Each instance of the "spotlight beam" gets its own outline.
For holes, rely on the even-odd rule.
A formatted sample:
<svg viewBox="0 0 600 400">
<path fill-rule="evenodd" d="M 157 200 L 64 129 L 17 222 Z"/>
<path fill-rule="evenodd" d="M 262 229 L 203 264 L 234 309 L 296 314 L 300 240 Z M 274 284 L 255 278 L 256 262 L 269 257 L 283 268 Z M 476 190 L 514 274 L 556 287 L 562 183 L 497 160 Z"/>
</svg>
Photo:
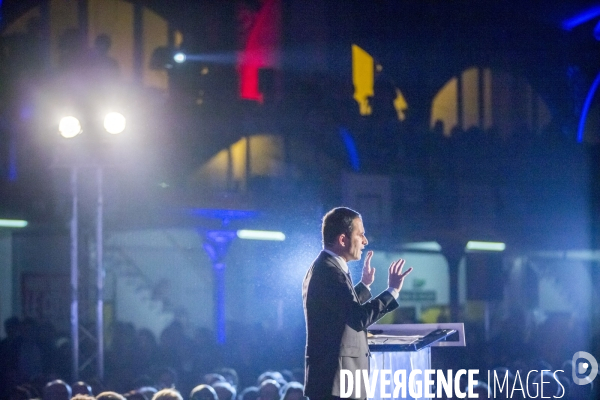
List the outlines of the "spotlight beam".
<svg viewBox="0 0 600 400">
<path fill-rule="evenodd" d="M 237 63 L 238 59 L 238 55 L 234 52 L 222 53 L 202 54 L 189 54 L 180 52 L 175 54 L 173 58 L 175 62 L 180 63 L 189 61 L 202 62 L 207 62 L 219 64 L 233 64 Z"/>
</svg>

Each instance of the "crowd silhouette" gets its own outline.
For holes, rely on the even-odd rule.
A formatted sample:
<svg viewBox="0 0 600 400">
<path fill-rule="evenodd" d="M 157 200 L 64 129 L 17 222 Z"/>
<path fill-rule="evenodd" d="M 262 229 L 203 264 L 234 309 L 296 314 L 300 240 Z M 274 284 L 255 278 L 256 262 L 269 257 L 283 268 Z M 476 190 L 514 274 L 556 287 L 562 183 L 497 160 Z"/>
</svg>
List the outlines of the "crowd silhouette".
<svg viewBox="0 0 600 400">
<path fill-rule="evenodd" d="M 102 400 L 158 400 L 163 399 L 220 400 L 300 400 L 303 396 L 303 336 L 299 331 L 292 335 L 281 332 L 270 335 L 258 326 L 237 326 L 240 330 L 231 336 L 226 345 L 217 345 L 210 330 L 201 327 L 189 336 L 180 321 L 175 321 L 164 330 L 158 339 L 147 329 L 137 329 L 128 323 L 115 323 L 107 350 L 105 379 L 101 381 L 91 372 L 86 373 L 83 381 L 69 383 L 70 347 L 68 335 L 53 329 L 50 323 L 41 323 L 32 319 L 11 317 L 5 321 L 6 337 L 0 341 L 0 398 L 10 400 L 42 399 L 47 400 Z M 570 400 L 593 399 L 598 392 L 594 384 L 578 385 L 572 382 L 572 359 L 561 356 L 585 345 L 574 340 L 560 342 L 561 338 L 574 337 L 579 326 L 572 324 L 573 329 L 567 330 L 554 319 L 531 330 L 521 329 L 523 320 L 513 316 L 495 336 L 486 342 L 475 324 L 467 325 L 467 348 L 434 348 L 432 369 L 480 369 L 479 382 L 474 390 L 483 397 L 502 398 L 532 398 L 541 390 L 543 380 L 544 394 Z M 491 373 L 491 381 L 486 381 L 487 371 Z M 598 356 L 598 348 L 590 350 Z M 468 383 L 461 380 L 463 390 Z M 599 343 L 597 334 L 592 343 Z"/>
</svg>

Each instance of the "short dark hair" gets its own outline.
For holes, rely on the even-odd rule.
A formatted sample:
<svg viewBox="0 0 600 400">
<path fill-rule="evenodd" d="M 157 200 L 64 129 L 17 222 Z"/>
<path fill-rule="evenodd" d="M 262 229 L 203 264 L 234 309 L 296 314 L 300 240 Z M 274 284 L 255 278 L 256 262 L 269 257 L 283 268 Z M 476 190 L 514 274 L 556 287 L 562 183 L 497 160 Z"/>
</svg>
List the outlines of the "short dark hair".
<svg viewBox="0 0 600 400">
<path fill-rule="evenodd" d="M 343 207 L 339 207 L 331 210 L 324 215 L 322 222 L 322 238 L 323 246 L 330 246 L 334 244 L 338 236 L 342 234 L 350 235 L 352 232 L 354 218 L 361 218 L 361 215 L 357 212 L 349 208 Z"/>
</svg>

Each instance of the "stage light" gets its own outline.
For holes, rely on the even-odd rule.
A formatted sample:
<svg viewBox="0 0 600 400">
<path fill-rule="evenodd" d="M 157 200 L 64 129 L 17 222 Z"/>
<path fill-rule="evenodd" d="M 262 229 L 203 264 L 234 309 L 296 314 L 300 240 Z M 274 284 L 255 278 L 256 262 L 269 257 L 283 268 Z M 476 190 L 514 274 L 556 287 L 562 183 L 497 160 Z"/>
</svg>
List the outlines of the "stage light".
<svg viewBox="0 0 600 400">
<path fill-rule="evenodd" d="M 435 241 L 424 241 L 422 242 L 415 242 L 407 243 L 402 246 L 402 250 L 407 251 L 414 250 L 412 251 L 431 252 L 441 252 L 442 248 L 440 244 Z"/>
<path fill-rule="evenodd" d="M 285 241 L 285 234 L 281 232 L 275 231 L 250 230 L 249 230 L 238 230 L 237 233 L 238 238 L 242 239 L 257 240 Z"/>
<path fill-rule="evenodd" d="M 570 31 L 576 27 L 589 21 L 592 20 L 600 15 L 600 6 L 594 5 L 589 8 L 584 10 L 573 16 L 562 21 L 562 28 L 566 30 Z"/>
<path fill-rule="evenodd" d="M 65 138 L 72 138 L 76 136 L 82 132 L 80 121 L 76 118 L 72 116 L 66 116 L 61 119 L 59 123 L 59 131 L 61 135 Z"/>
<path fill-rule="evenodd" d="M 477 251 L 495 251 L 499 252 L 505 250 L 505 243 L 499 242 L 495 242 L 473 241 L 469 241 L 466 246 L 466 250 Z"/>
<path fill-rule="evenodd" d="M 184 53 L 178 52 L 180 53 L 176 53 L 173 58 L 175 62 L 180 63 L 180 64 L 186 61 L 186 56 Z"/>
<path fill-rule="evenodd" d="M 13 228 L 23 228 L 27 226 L 28 222 L 24 220 L 1 219 L 0 219 L 0 227 Z"/>
<path fill-rule="evenodd" d="M 600 85 L 600 72 L 596 77 L 589 89 L 584 103 L 581 112 L 578 127 L 577 142 L 579 143 L 583 142 L 587 117 L 597 90 Z"/>
<path fill-rule="evenodd" d="M 126 118 L 121 114 L 117 112 L 110 112 L 105 116 L 104 121 L 104 127 L 107 132 L 113 134 L 118 134 L 124 131 L 126 126 Z"/>
</svg>

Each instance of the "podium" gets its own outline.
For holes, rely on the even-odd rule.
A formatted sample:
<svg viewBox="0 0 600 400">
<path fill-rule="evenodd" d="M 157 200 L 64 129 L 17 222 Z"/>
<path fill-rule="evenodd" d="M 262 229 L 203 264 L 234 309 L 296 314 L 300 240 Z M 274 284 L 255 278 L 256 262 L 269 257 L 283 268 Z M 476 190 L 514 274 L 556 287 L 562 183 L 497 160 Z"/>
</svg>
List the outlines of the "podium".
<svg viewBox="0 0 600 400">
<path fill-rule="evenodd" d="M 412 370 L 419 370 L 423 371 L 431 369 L 431 347 L 446 347 L 465 346 L 464 323 L 439 323 L 437 324 L 375 324 L 369 327 L 368 343 L 371 354 L 370 361 L 370 378 L 373 379 L 373 371 L 391 370 L 393 375 L 395 371 L 406 371 L 404 375 L 408 386 L 408 378 Z M 389 391 L 393 398 L 412 399 L 425 399 L 425 392 L 421 390 L 422 397 L 412 397 L 407 387 L 406 397 L 402 397 L 402 393 L 398 393 L 398 397 L 393 397 L 393 390 Z M 374 395 L 368 399 L 381 400 L 380 391 L 376 389 Z M 424 377 L 420 375 L 418 379 L 423 381 Z"/>
</svg>

